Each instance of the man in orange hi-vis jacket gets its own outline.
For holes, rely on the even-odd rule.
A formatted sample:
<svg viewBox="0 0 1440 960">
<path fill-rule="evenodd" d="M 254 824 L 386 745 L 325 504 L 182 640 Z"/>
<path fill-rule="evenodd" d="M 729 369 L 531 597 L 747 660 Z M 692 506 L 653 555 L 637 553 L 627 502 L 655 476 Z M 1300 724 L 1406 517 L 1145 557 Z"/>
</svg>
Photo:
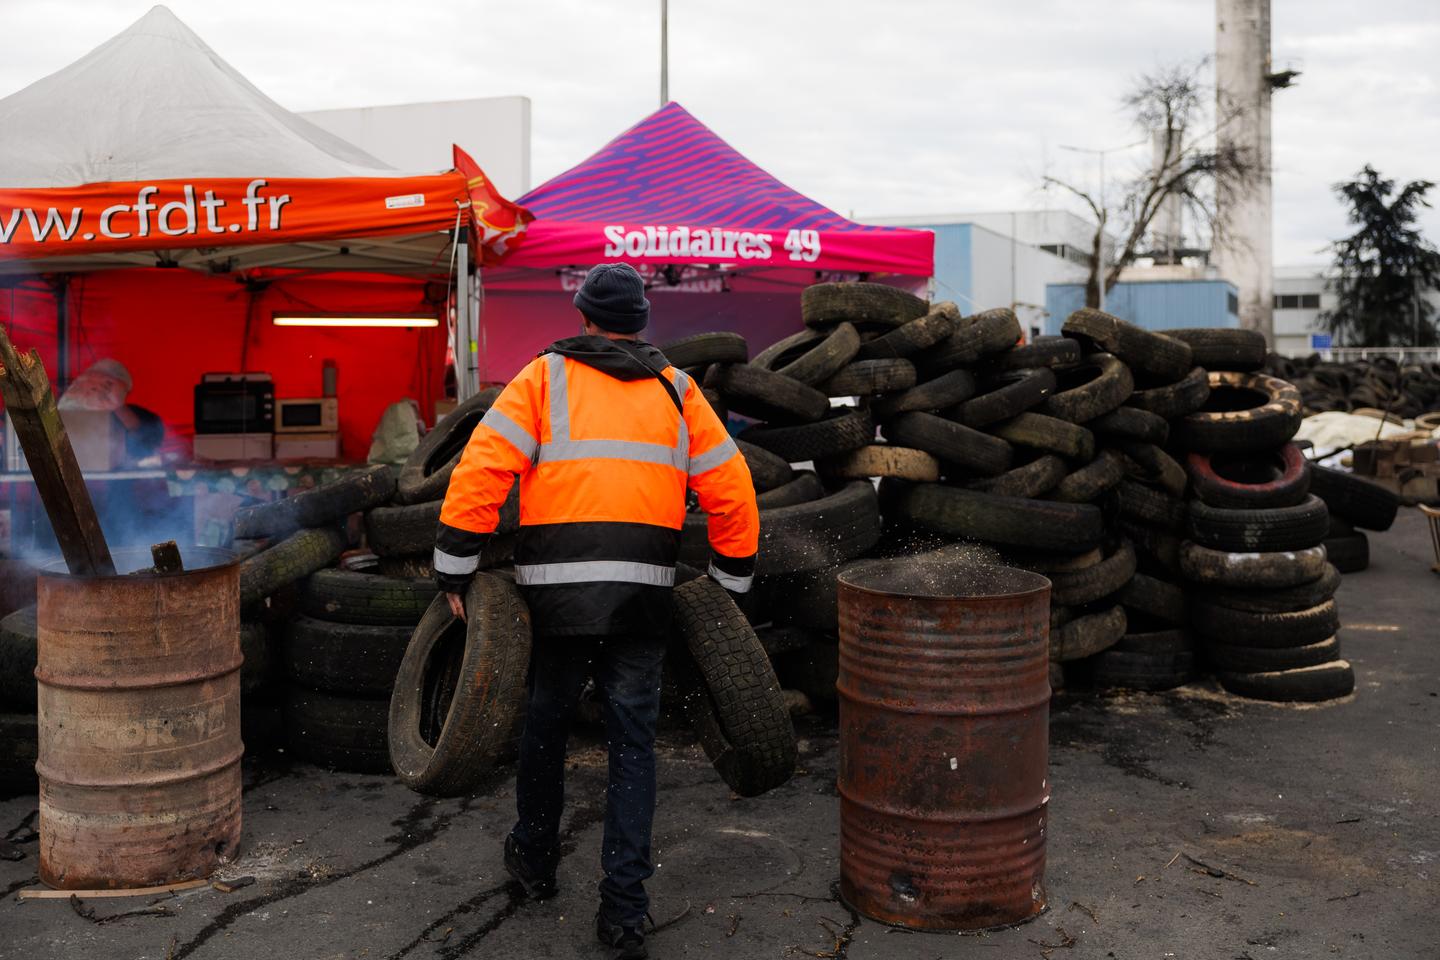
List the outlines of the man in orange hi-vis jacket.
<svg viewBox="0 0 1440 960">
<path fill-rule="evenodd" d="M 584 321 L 583 335 L 556 342 L 531 361 L 501 393 L 474 432 L 450 481 L 441 516 L 434 559 L 435 575 L 457 618 L 465 616 L 462 598 L 515 477 L 520 479 L 520 531 L 515 553 L 515 576 L 531 611 L 534 639 L 517 786 L 518 821 L 505 844 L 505 866 L 534 899 L 554 896 L 566 745 L 571 718 L 588 675 L 602 692 L 610 758 L 597 935 L 624 958 L 644 957 L 645 880 L 652 875 L 650 847 L 655 798 L 654 743 L 664 645 L 688 489 L 709 515 L 710 576 L 733 594 L 745 594 L 751 585 L 759 532 L 755 493 L 745 460 L 691 377 L 669 365 L 659 350 L 637 339 L 650 315 L 642 278 L 627 264 L 605 264 L 592 268 L 574 299 Z"/>
</svg>

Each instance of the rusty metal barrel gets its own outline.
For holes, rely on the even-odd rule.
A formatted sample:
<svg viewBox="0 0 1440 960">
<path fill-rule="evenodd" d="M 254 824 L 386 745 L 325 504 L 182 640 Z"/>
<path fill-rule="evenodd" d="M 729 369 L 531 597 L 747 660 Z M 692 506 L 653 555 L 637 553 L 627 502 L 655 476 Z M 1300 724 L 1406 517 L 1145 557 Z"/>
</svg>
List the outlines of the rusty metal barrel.
<svg viewBox="0 0 1440 960">
<path fill-rule="evenodd" d="M 905 561 L 865 564 L 839 577 L 839 676 L 841 839 L 841 897 L 854 909 L 877 921 L 914 929 L 971 930 L 1014 924 L 1033 918 L 1045 909 L 1044 876 L 1050 684 L 1048 680 L 1049 581 L 1036 574 L 1001 566 Z"/>
<path fill-rule="evenodd" d="M 42 572 L 37 583 L 40 878 L 61 889 L 113 889 L 151 886 L 202 878 L 237 853 L 241 835 L 239 565 L 229 551 L 191 547 L 184 550 L 185 571 L 170 574 L 140 573 L 110 576 L 75 576 L 62 572 Z M 116 551 L 116 570 L 145 570 L 151 563 L 148 551 Z"/>
</svg>

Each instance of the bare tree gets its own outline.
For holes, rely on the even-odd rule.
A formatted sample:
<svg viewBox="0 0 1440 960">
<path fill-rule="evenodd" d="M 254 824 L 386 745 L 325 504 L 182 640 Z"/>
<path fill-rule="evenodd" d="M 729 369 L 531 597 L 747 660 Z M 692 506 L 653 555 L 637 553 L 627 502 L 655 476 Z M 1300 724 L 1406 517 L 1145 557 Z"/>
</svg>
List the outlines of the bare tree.
<svg viewBox="0 0 1440 960">
<path fill-rule="evenodd" d="M 1141 75 L 1121 103 L 1131 112 L 1135 127 L 1151 138 L 1156 151 L 1149 167 L 1093 192 L 1052 176 L 1044 176 L 1043 184 L 1064 190 L 1084 202 L 1096 219 L 1086 291 L 1086 305 L 1098 307 L 1100 282 L 1108 294 L 1124 268 L 1144 253 L 1154 220 L 1168 202 L 1178 202 L 1205 236 L 1196 239 L 1216 244 L 1223 228 L 1216 209 L 1248 188 L 1257 169 L 1249 150 L 1231 145 L 1217 146 L 1215 134 L 1218 127 L 1234 119 L 1235 113 L 1215 118 L 1209 106 L 1216 102 L 1213 88 L 1203 79 L 1207 60 L 1159 68 L 1153 73 Z M 1113 221 L 1121 240 L 1115 255 L 1107 260 L 1104 278 L 1099 277 L 1102 245 Z M 1119 197 L 1118 203 L 1110 203 L 1108 197 Z"/>
</svg>

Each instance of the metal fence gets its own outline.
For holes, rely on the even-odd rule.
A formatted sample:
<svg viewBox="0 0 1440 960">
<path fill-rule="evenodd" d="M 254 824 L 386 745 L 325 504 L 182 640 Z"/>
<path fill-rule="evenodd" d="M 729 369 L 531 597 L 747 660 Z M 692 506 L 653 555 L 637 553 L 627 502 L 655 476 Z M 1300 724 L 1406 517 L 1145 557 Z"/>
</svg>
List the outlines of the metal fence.
<svg viewBox="0 0 1440 960">
<path fill-rule="evenodd" d="M 1387 348 L 1339 347 L 1326 350 L 1315 351 L 1326 361 L 1343 363 L 1358 360 L 1392 359 L 1401 364 L 1440 362 L 1440 347 L 1393 347 Z"/>
</svg>

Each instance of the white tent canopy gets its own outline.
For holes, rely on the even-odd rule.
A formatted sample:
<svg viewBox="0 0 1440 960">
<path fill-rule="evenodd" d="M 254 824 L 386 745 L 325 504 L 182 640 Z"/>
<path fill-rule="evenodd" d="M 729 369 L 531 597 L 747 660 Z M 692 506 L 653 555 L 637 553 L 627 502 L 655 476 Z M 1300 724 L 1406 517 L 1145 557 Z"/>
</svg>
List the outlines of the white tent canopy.
<svg viewBox="0 0 1440 960">
<path fill-rule="evenodd" d="M 414 176 L 397 170 L 274 102 L 220 57 L 166 7 L 157 5 L 130 27 L 74 63 L 0 101 L 0 188 L 63 188 L 92 183 L 193 178 L 337 178 Z M 359 269 L 397 272 L 444 269 L 448 233 L 429 232 L 411 237 L 165 251 L 163 255 L 131 251 L 19 261 L 0 259 L 0 275 L 164 264 L 224 272 L 279 265 L 309 269 Z"/>
</svg>

